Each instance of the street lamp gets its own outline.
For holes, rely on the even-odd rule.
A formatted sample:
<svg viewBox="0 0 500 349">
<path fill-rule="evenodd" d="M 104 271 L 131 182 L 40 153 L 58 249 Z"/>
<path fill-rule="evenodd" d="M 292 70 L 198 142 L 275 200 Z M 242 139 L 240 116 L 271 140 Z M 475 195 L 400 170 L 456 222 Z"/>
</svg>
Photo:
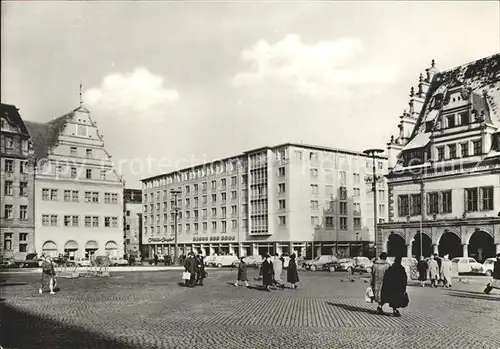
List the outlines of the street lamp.
<svg viewBox="0 0 500 349">
<path fill-rule="evenodd" d="M 173 262 L 174 266 L 177 262 L 178 246 L 178 226 L 177 221 L 179 208 L 177 204 L 177 196 L 178 196 L 182 193 L 180 190 L 176 190 L 172 189 L 171 191 L 170 189 L 170 194 L 174 196 L 174 207 L 172 208 L 174 211 L 174 236 L 175 240 L 174 251 L 174 258 Z"/>
<path fill-rule="evenodd" d="M 373 176 L 372 185 L 374 204 L 374 239 L 375 257 L 377 257 L 377 227 L 378 223 L 377 214 L 377 189 L 376 184 L 379 178 L 376 174 L 376 163 L 375 158 L 376 160 L 377 155 L 385 151 L 381 149 L 368 149 L 363 151 L 363 153 L 372 158 L 373 164 L 372 168 L 372 172 Z"/>
</svg>

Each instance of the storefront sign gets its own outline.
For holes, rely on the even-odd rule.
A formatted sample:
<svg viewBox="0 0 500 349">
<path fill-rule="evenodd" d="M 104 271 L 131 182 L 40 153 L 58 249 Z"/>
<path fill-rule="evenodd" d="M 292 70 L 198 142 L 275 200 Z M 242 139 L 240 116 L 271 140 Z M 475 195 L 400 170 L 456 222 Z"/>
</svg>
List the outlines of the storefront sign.
<svg viewBox="0 0 500 349">
<path fill-rule="evenodd" d="M 160 238 L 154 238 L 152 237 L 148 239 L 149 244 L 150 243 L 164 243 L 174 241 L 174 238 L 168 238 L 164 237 Z"/>
<path fill-rule="evenodd" d="M 219 241 L 232 241 L 236 240 L 236 237 L 234 236 L 212 236 L 208 237 L 195 237 L 193 238 L 193 242 L 204 241 L 208 241 L 212 242 Z"/>
</svg>

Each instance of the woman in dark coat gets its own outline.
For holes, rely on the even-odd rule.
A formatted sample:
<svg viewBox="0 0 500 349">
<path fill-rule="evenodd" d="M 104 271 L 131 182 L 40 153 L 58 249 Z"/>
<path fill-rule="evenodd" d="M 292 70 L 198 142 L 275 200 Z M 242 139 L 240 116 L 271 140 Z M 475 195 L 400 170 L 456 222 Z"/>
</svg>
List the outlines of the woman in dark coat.
<svg viewBox="0 0 500 349">
<path fill-rule="evenodd" d="M 245 262 L 245 257 L 241 257 L 240 260 L 240 262 L 238 266 L 238 271 L 237 280 L 234 285 L 234 286 L 238 287 L 239 285 L 239 281 L 241 281 L 245 282 L 245 286 L 247 287 L 249 286 L 248 282 L 247 273 L 247 266 Z"/>
<path fill-rule="evenodd" d="M 407 306 L 406 300 L 407 300 L 406 296 L 407 276 L 405 269 L 401 264 L 402 257 L 396 257 L 393 265 L 388 268 L 384 276 L 382 288 L 381 292 L 382 304 L 388 303 L 393 309 L 393 315 L 397 317 L 401 316 L 398 310 L 398 308 Z"/>
<path fill-rule="evenodd" d="M 287 271 L 287 281 L 292 284 L 292 289 L 296 289 L 297 287 L 296 283 L 300 281 L 299 280 L 297 269 L 296 258 L 295 254 L 290 255 L 290 259 Z"/>
<path fill-rule="evenodd" d="M 263 284 L 269 292 L 271 289 L 272 284 L 273 286 L 274 276 L 274 272 L 273 265 L 270 259 L 270 255 L 266 255 L 266 259 L 263 261 L 262 266 L 262 270 Z"/>
<path fill-rule="evenodd" d="M 422 257 L 421 255 L 420 260 L 417 265 L 417 269 L 419 274 L 419 280 L 421 283 L 421 287 L 424 287 L 427 277 L 428 265 L 423 256 Z"/>
</svg>

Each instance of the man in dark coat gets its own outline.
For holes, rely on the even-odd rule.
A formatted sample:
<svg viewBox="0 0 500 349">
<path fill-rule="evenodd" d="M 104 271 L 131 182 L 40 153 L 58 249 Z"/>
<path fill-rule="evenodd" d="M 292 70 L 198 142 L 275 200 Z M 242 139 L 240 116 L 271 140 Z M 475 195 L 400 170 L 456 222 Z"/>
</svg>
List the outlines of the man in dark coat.
<svg viewBox="0 0 500 349">
<path fill-rule="evenodd" d="M 383 284 L 381 292 L 382 302 L 383 304 L 388 303 L 393 309 L 393 314 L 397 317 L 401 316 L 399 312 L 398 308 L 407 306 L 405 299 L 406 295 L 407 275 L 404 267 L 401 264 L 403 258 L 399 256 L 395 258 L 393 265 L 388 268 L 384 275 Z"/>
<path fill-rule="evenodd" d="M 434 259 L 435 259 L 438 265 L 438 270 L 441 271 L 442 261 L 442 260 L 436 252 L 434 255 Z M 439 278 L 438 276 L 437 286 L 439 286 L 442 282 L 444 285 L 443 278 L 440 272 L 439 273 Z"/>
<path fill-rule="evenodd" d="M 206 276 L 205 268 L 204 259 L 203 255 L 200 254 L 195 257 L 197 265 L 196 280 L 196 284 L 203 286 L 203 280 Z"/>
<path fill-rule="evenodd" d="M 299 282 L 298 272 L 297 269 L 296 258 L 295 254 L 290 255 L 290 259 L 287 271 L 287 281 L 291 284 L 293 289 L 296 289 L 297 287 L 296 283 Z"/>
<path fill-rule="evenodd" d="M 240 281 L 244 282 L 246 287 L 249 287 L 247 273 L 247 265 L 245 261 L 245 257 L 241 257 L 240 260 L 240 262 L 238 266 L 238 270 L 237 279 L 234 285 L 234 286 L 238 287 L 239 285 L 239 281 Z"/>
<path fill-rule="evenodd" d="M 421 287 L 424 287 L 426 282 L 427 278 L 428 265 L 423 256 L 422 257 L 421 255 L 420 260 L 417 264 L 417 270 L 419 274 L 419 280 L 421 283 Z"/>
<path fill-rule="evenodd" d="M 190 279 L 185 281 L 185 285 L 188 287 L 194 287 L 195 277 L 196 279 L 196 273 L 197 263 L 194 257 L 194 253 L 189 253 L 188 257 L 184 263 L 185 271 L 190 273 Z"/>
<path fill-rule="evenodd" d="M 494 263 L 493 271 L 492 276 L 493 280 L 487 285 L 484 291 L 487 295 L 488 294 L 490 293 L 492 289 L 500 289 L 500 253 L 496 255 L 496 260 Z"/>
<path fill-rule="evenodd" d="M 262 270 L 263 284 L 269 292 L 270 290 L 271 292 L 271 286 L 273 285 L 274 277 L 274 273 L 273 266 L 270 255 L 266 255 L 266 257 L 262 264 Z"/>
</svg>

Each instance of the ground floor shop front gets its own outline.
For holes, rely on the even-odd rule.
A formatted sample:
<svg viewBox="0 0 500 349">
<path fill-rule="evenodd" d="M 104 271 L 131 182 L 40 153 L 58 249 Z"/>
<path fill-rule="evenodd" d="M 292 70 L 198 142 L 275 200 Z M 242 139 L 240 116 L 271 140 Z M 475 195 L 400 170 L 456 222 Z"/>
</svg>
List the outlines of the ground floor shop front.
<svg viewBox="0 0 500 349">
<path fill-rule="evenodd" d="M 185 255 L 193 251 L 209 256 L 218 255 L 225 255 L 248 256 L 256 255 L 275 254 L 275 253 L 289 255 L 294 254 L 299 257 L 312 258 L 322 255 L 336 255 L 340 257 L 351 257 L 366 254 L 370 246 L 369 242 L 329 242 L 319 242 L 304 241 L 300 242 L 244 242 L 240 243 L 236 242 L 212 243 L 178 243 L 178 255 Z M 174 255 L 175 244 L 170 242 L 165 243 L 148 243 L 145 250 L 149 252 L 147 258 L 153 258 L 155 254 L 159 256 Z"/>
<path fill-rule="evenodd" d="M 442 256 L 449 254 L 450 258 L 459 257 L 471 257 L 481 262 L 500 253 L 500 218 L 495 217 L 491 218 L 471 219 L 437 220 L 420 222 L 388 223 L 379 225 L 379 233 L 377 239 L 377 250 L 388 252 L 391 257 L 397 255 L 418 257 L 423 254 L 424 258 L 436 253 Z"/>
</svg>

